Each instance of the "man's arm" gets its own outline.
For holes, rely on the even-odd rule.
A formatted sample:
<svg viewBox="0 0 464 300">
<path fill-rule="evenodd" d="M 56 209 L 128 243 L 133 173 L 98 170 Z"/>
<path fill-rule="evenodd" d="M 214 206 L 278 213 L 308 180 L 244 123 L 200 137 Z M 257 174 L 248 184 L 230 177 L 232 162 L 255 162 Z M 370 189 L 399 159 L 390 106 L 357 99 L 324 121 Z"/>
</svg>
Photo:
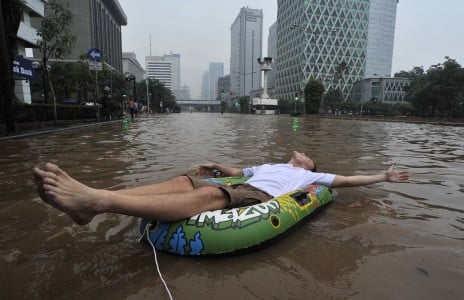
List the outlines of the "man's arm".
<svg viewBox="0 0 464 300">
<path fill-rule="evenodd" d="M 200 168 L 208 170 L 216 170 L 221 171 L 224 175 L 229 176 L 244 176 L 243 169 L 234 167 L 231 167 L 216 163 L 209 163 L 207 164 L 203 164 L 199 166 Z"/>
<path fill-rule="evenodd" d="M 393 164 L 387 171 L 378 174 L 372 175 L 362 175 L 346 176 L 336 175 L 332 184 L 332 187 L 350 187 L 368 185 L 376 183 L 388 181 L 389 182 L 406 182 L 409 180 L 410 174 L 409 172 L 403 171 L 400 172 L 396 171 Z"/>
</svg>

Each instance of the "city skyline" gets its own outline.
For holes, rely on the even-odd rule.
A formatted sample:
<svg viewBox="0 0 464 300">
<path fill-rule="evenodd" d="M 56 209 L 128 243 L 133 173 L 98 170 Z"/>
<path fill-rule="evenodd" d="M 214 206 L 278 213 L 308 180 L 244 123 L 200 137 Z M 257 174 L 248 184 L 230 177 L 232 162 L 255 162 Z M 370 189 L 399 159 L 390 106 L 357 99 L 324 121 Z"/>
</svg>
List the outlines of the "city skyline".
<svg viewBox="0 0 464 300">
<path fill-rule="evenodd" d="M 201 98 L 201 82 L 203 73 L 207 70 L 210 62 L 224 62 L 224 73 L 229 75 L 230 45 L 230 27 L 242 7 L 246 7 L 263 10 L 263 55 L 267 56 L 267 38 L 270 26 L 275 22 L 277 15 L 277 1 L 255 0 L 251 1 L 230 1 L 220 2 L 209 0 L 203 1 L 201 5 L 187 1 L 165 2 L 137 1 L 119 0 L 128 18 L 128 25 L 122 27 L 123 52 L 135 52 L 141 65 L 145 65 L 144 58 L 150 55 L 163 55 L 172 52 L 181 54 L 182 78 L 181 84 L 190 86 L 193 98 Z M 462 52 L 464 41 L 458 39 L 460 29 L 464 23 L 459 16 L 459 12 L 463 10 L 464 4 L 457 0 L 448 0 L 446 6 L 434 1 L 399 1 L 393 54 L 392 75 L 402 70 L 410 70 L 416 66 L 423 66 L 426 71 L 431 65 L 445 61 L 444 56 L 449 56 L 462 64 L 464 59 Z"/>
</svg>

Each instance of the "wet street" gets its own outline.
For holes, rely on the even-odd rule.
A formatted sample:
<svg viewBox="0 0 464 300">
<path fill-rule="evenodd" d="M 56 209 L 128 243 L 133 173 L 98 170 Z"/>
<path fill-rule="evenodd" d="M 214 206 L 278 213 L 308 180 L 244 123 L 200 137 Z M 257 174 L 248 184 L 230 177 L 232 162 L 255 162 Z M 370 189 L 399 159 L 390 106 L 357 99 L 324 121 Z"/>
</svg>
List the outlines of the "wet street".
<svg viewBox="0 0 464 300">
<path fill-rule="evenodd" d="M 164 180 L 183 173 L 204 162 L 213 161 L 241 167 L 268 162 L 287 162 L 293 150 L 303 151 L 317 162 L 319 171 L 347 175 L 385 171 L 392 162 L 400 169 L 409 169 L 412 174 L 412 182 L 403 184 L 383 183 L 365 187 L 337 189 L 335 201 L 324 210 L 285 238 L 263 249 L 239 256 L 202 259 L 158 253 L 158 263 L 174 299 L 463 299 L 464 290 L 464 127 L 417 124 L 307 118 L 299 118 L 298 128 L 294 128 L 294 118 L 289 116 L 261 116 L 232 114 L 183 113 L 140 118 L 126 130 L 119 122 L 0 142 L 0 293 L 3 299 L 169 299 L 157 272 L 153 252 L 149 246 L 137 242 L 140 219 L 112 214 L 99 215 L 87 226 L 77 226 L 65 215 L 43 203 L 35 192 L 31 169 L 48 161 L 56 163 L 77 179 L 93 187 L 115 190 Z"/>
</svg>

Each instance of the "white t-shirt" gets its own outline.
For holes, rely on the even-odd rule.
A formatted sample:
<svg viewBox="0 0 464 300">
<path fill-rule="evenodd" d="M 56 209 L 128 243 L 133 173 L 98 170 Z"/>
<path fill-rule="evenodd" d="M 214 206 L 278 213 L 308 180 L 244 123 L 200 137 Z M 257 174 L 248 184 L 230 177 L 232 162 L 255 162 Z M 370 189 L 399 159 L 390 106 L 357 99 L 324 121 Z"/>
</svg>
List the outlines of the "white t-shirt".
<svg viewBox="0 0 464 300">
<path fill-rule="evenodd" d="M 335 177 L 335 174 L 311 172 L 302 168 L 296 167 L 290 164 L 266 164 L 258 166 L 245 168 L 244 167 L 243 172 L 245 176 L 252 176 L 245 182 L 265 192 L 274 197 L 284 194 L 311 184 L 319 184 L 331 187 Z"/>
</svg>

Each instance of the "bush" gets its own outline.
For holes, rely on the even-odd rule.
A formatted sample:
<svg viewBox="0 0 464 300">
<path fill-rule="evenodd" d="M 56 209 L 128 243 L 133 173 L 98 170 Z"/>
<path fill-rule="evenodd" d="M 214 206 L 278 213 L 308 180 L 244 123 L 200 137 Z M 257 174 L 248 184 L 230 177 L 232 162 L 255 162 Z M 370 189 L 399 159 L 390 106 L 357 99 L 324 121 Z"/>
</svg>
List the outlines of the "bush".
<svg viewBox="0 0 464 300">
<path fill-rule="evenodd" d="M 19 103 L 14 103 L 14 118 L 16 123 L 28 122 L 49 121 L 53 121 L 53 104 L 45 104 L 35 103 L 31 104 Z M 96 116 L 94 107 L 87 106 L 73 105 L 63 105 L 57 104 L 57 114 L 58 120 L 74 120 L 95 119 Z"/>
</svg>

